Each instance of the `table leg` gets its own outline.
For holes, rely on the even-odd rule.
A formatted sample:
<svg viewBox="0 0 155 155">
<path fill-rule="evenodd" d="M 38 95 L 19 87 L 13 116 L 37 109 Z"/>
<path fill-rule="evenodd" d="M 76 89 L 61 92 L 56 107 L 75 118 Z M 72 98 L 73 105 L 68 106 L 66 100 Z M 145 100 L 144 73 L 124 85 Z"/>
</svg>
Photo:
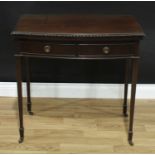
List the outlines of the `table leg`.
<svg viewBox="0 0 155 155">
<path fill-rule="evenodd" d="M 129 73 L 129 60 L 126 60 L 125 63 L 125 78 L 124 91 L 124 97 L 123 110 L 123 114 L 126 118 L 128 116 L 127 111 L 127 101 L 128 91 L 128 87 Z"/>
<path fill-rule="evenodd" d="M 22 57 L 16 57 L 16 71 L 17 85 L 18 101 L 19 117 L 19 132 L 20 136 L 19 143 L 22 143 L 24 139 L 24 134 L 23 119 L 23 110 L 22 95 Z"/>
<path fill-rule="evenodd" d="M 33 115 L 33 112 L 31 111 L 32 105 L 31 101 L 31 97 L 30 93 L 31 95 L 30 90 L 30 65 L 29 58 L 26 58 L 26 81 L 27 95 L 27 110 L 30 115 Z"/>
<path fill-rule="evenodd" d="M 134 116 L 135 102 L 136 88 L 138 73 L 138 63 L 139 59 L 133 59 L 132 62 L 132 80 L 131 93 L 130 108 L 130 114 L 129 125 L 128 140 L 129 144 L 132 145 L 133 145 L 133 140 L 132 142 L 133 134 L 133 126 Z"/>
</svg>

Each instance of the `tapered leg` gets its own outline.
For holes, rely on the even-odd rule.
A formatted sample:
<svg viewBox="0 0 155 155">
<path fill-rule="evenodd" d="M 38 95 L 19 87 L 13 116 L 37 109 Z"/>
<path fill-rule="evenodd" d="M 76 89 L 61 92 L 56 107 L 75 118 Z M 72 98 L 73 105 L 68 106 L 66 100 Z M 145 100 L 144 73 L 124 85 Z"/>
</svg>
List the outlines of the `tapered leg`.
<svg viewBox="0 0 155 155">
<path fill-rule="evenodd" d="M 125 79 L 124 83 L 125 81 L 124 88 L 124 97 L 123 110 L 123 114 L 126 118 L 128 116 L 127 111 L 127 101 L 128 91 L 128 87 L 129 73 L 129 60 L 126 60 L 125 64 L 126 62 L 125 67 Z"/>
<path fill-rule="evenodd" d="M 21 68 L 22 62 L 22 57 L 16 57 L 16 71 L 17 85 L 18 101 L 19 117 L 19 132 L 20 136 L 19 143 L 22 143 L 24 139 L 24 134 L 23 119 L 23 110 L 22 95 L 22 66 Z"/>
<path fill-rule="evenodd" d="M 33 112 L 31 111 L 32 105 L 31 101 L 30 88 L 30 69 L 29 58 L 26 58 L 26 80 L 27 94 L 27 110 L 30 115 L 33 115 Z"/>
<path fill-rule="evenodd" d="M 132 142 L 133 134 L 133 126 L 134 116 L 135 102 L 136 88 L 138 73 L 138 65 L 139 59 L 133 59 L 132 62 L 132 80 L 131 93 L 130 108 L 130 114 L 129 125 L 128 140 L 130 145 L 133 145 L 133 140 Z"/>
</svg>

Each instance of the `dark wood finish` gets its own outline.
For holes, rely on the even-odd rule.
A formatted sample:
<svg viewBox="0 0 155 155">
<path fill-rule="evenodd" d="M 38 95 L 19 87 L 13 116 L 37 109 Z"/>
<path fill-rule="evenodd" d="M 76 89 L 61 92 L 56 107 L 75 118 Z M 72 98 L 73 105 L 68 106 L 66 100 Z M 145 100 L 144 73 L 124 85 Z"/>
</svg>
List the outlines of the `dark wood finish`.
<svg viewBox="0 0 155 155">
<path fill-rule="evenodd" d="M 131 93 L 130 108 L 130 112 L 129 127 L 128 140 L 130 145 L 133 145 L 132 136 L 133 138 L 133 127 L 134 115 L 135 103 L 136 87 L 137 80 L 138 76 L 138 65 L 139 59 L 132 59 L 132 78 L 131 85 L 132 83 L 131 88 Z"/>
<path fill-rule="evenodd" d="M 91 60 L 89 61 L 97 60 L 122 59 L 126 60 L 126 73 L 125 82 L 123 112 L 126 117 L 127 114 L 127 98 L 128 80 L 129 66 L 128 68 L 129 61 L 132 61 L 132 87 L 130 109 L 129 132 L 128 138 L 129 144 L 132 145 L 133 125 L 134 112 L 135 98 L 136 86 L 137 78 L 138 66 L 137 62 L 139 58 L 138 47 L 139 49 L 139 41 L 143 38 L 144 34 L 142 29 L 133 16 L 116 16 L 108 15 L 110 16 L 96 15 L 26 15 L 21 17 L 14 31 L 11 33 L 15 41 L 17 50 L 16 56 L 17 58 L 17 75 L 18 93 L 18 97 L 20 124 L 20 132 L 20 143 L 23 139 L 24 135 L 23 124 L 22 101 L 21 76 L 21 69 L 20 62 L 22 57 L 31 58 L 29 57 L 39 58 L 62 59 L 70 59 Z M 28 103 L 31 103 L 30 94 L 30 88 L 29 65 L 27 60 L 27 87 Z M 28 111 L 31 111 L 31 107 L 28 106 Z"/>
<path fill-rule="evenodd" d="M 33 115 L 33 112 L 31 110 L 31 105 L 32 107 L 31 101 L 31 97 L 30 84 L 30 65 L 29 58 L 27 57 L 25 58 L 26 62 L 26 81 L 27 95 L 27 110 L 30 115 Z"/>
<path fill-rule="evenodd" d="M 90 55 L 109 56 L 128 56 L 137 55 L 137 53 L 136 53 L 138 48 L 137 43 L 116 43 L 98 44 L 58 44 L 50 42 L 34 41 L 20 41 L 19 46 L 18 44 L 18 49 L 20 53 L 29 54 L 35 54 L 59 56 L 75 56 L 75 57 L 79 56 Z M 105 48 L 109 48 L 109 49 L 108 53 L 104 52 Z"/>
<path fill-rule="evenodd" d="M 16 57 L 16 69 L 17 85 L 18 101 L 19 117 L 19 127 L 20 125 L 19 130 L 20 136 L 19 143 L 22 143 L 24 139 L 24 134 L 23 119 L 23 109 L 22 94 L 22 57 Z"/>
<path fill-rule="evenodd" d="M 125 79 L 124 83 L 125 81 L 124 88 L 124 98 L 123 109 L 123 113 L 126 118 L 128 116 L 127 111 L 127 104 L 128 90 L 129 74 L 129 65 L 130 61 L 127 59 L 125 62 Z"/>
<path fill-rule="evenodd" d="M 143 31 L 141 27 L 136 21 L 134 17 L 130 16 L 117 16 L 111 15 L 107 16 L 99 15 L 24 15 L 26 16 L 22 16 L 17 24 L 15 31 L 14 30 L 12 34 L 18 36 L 37 36 L 44 37 L 48 36 L 51 38 L 61 38 L 63 42 L 64 40 L 63 36 L 64 37 L 68 37 L 72 38 L 76 37 L 84 37 L 88 38 L 93 37 L 100 37 L 98 38 L 105 37 L 117 37 L 115 38 L 116 40 L 119 36 L 123 39 L 126 37 L 133 37 L 140 38 L 144 35 Z"/>
</svg>

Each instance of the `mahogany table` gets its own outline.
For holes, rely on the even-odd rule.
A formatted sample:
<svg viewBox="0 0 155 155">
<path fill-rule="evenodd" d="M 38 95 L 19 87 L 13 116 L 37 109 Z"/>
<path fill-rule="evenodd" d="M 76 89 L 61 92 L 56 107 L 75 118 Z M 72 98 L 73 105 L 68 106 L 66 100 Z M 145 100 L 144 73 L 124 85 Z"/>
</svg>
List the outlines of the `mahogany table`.
<svg viewBox="0 0 155 155">
<path fill-rule="evenodd" d="M 131 16 L 111 15 L 80 15 L 23 15 L 19 20 L 14 31 L 13 30 L 11 34 L 14 39 L 16 47 L 16 65 L 17 81 L 18 97 L 19 119 L 19 123 L 20 127 L 19 130 L 20 136 L 19 143 L 23 142 L 24 138 L 23 115 L 22 90 L 22 60 L 26 58 L 27 74 L 27 107 L 29 114 L 33 114 L 31 111 L 30 82 L 29 73 L 29 58 L 40 58 L 63 59 L 75 59 L 90 60 L 90 61 L 97 60 L 125 59 L 126 71 L 124 89 L 124 97 L 123 112 L 124 116 L 127 116 L 127 102 L 128 82 L 129 72 L 131 69 L 131 82 L 132 86 L 131 90 L 130 111 L 129 121 L 128 140 L 129 144 L 133 145 L 132 139 L 133 135 L 133 124 L 134 114 L 135 98 L 137 78 L 138 71 L 139 53 L 139 46 L 140 40 L 144 37 L 144 33 L 141 27 L 137 22 L 135 18 Z M 132 65 L 129 68 L 129 62 Z"/>
</svg>

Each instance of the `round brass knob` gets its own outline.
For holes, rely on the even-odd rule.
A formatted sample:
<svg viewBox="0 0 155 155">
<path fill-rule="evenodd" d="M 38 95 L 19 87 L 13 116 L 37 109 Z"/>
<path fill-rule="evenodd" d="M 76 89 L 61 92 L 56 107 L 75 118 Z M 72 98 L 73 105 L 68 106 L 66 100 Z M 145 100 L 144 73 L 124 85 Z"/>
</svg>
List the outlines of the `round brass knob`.
<svg viewBox="0 0 155 155">
<path fill-rule="evenodd" d="M 49 53 L 51 52 L 51 46 L 49 45 L 45 45 L 44 48 L 44 52 Z"/>
<path fill-rule="evenodd" d="M 105 46 L 102 50 L 104 54 L 109 54 L 110 50 L 111 49 L 107 46 Z"/>
</svg>

